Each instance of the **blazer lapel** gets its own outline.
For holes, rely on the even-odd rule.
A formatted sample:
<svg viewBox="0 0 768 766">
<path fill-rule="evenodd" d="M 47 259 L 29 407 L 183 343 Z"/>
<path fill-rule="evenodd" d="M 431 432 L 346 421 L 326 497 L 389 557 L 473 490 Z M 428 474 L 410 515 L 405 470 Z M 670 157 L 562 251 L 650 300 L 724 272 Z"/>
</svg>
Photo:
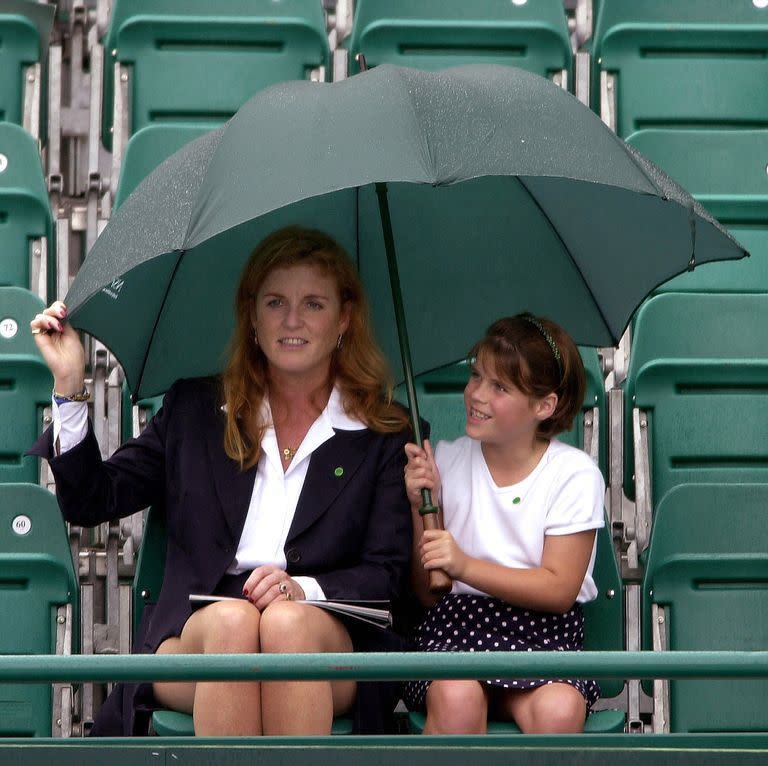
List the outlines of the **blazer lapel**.
<svg viewBox="0 0 768 766">
<path fill-rule="evenodd" d="M 234 542 L 240 539 L 249 507 L 257 470 L 256 466 L 243 471 L 236 462 L 227 456 L 223 448 L 224 417 L 222 411 L 217 411 L 214 417 L 215 423 L 206 429 L 206 443 L 215 491 L 222 513 Z"/>
<path fill-rule="evenodd" d="M 365 458 L 369 432 L 366 428 L 354 431 L 336 431 L 335 436 L 318 447 L 312 455 L 291 527 L 286 540 L 287 545 L 313 524 L 331 505 L 358 469 Z"/>
</svg>

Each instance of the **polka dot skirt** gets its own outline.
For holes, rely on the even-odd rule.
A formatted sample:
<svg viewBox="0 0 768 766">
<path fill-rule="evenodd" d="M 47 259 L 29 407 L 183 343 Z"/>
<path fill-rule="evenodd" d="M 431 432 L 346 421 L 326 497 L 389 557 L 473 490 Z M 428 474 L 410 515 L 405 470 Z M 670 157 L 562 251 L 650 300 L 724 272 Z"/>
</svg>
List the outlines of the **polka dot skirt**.
<svg viewBox="0 0 768 766">
<path fill-rule="evenodd" d="M 583 642 L 583 612 L 578 604 L 562 615 L 521 609 L 498 599 L 470 594 L 447 594 L 428 613 L 416 632 L 413 643 L 415 651 L 570 651 L 581 650 Z M 427 690 L 431 680 L 407 682 L 404 701 L 410 710 L 424 709 Z M 493 679 L 484 681 L 490 686 L 506 689 L 531 689 L 554 682 L 546 679 Z M 596 680 L 561 680 L 575 687 L 586 700 L 588 710 L 599 698 L 600 690 Z"/>
</svg>

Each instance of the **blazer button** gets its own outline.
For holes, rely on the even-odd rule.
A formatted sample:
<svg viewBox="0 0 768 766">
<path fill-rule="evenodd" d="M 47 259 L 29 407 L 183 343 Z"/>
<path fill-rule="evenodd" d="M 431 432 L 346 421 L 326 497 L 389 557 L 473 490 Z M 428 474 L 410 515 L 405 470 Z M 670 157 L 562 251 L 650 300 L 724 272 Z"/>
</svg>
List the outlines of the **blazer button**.
<svg viewBox="0 0 768 766">
<path fill-rule="evenodd" d="M 297 549 L 291 547 L 286 553 L 286 560 L 290 563 L 294 564 L 298 563 L 301 559 L 301 555 Z"/>
</svg>

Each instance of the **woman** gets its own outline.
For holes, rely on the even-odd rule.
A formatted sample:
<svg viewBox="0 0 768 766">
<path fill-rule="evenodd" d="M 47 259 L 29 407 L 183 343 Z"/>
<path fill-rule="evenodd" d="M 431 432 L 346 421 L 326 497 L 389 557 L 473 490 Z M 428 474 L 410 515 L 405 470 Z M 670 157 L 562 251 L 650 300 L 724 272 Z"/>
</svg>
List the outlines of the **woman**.
<svg viewBox="0 0 768 766">
<path fill-rule="evenodd" d="M 409 507 L 402 480 L 407 423 L 406 411 L 392 402 L 385 362 L 370 333 L 364 296 L 356 272 L 338 244 L 320 232 L 290 228 L 273 233 L 256 249 L 244 271 L 236 298 L 236 323 L 229 363 L 221 379 L 178 380 L 166 394 L 163 406 L 144 432 L 102 463 L 81 395 L 84 390 L 84 352 L 76 332 L 66 322 L 66 308 L 58 301 L 30 322 L 39 348 L 54 375 L 54 425 L 38 443 L 35 452 L 49 458 L 63 515 L 69 522 L 91 526 L 151 505 L 165 513 L 168 530 L 167 561 L 162 591 L 137 651 L 158 653 L 331 652 L 400 648 L 393 634 L 338 619 L 323 609 L 299 603 L 303 599 L 395 599 L 403 584 L 411 546 Z M 329 734 L 334 716 L 351 710 L 356 696 L 355 682 L 225 682 L 159 682 L 150 687 L 123 686 L 106 704 L 94 729 L 95 734 L 115 734 L 114 717 L 122 715 L 122 733 L 129 734 L 143 728 L 136 711 L 159 705 L 193 714 L 197 735 Z M 217 602 L 192 611 L 189 594 L 245 595 L 244 601 Z M 358 699 L 358 725 L 368 714 Z"/>
</svg>

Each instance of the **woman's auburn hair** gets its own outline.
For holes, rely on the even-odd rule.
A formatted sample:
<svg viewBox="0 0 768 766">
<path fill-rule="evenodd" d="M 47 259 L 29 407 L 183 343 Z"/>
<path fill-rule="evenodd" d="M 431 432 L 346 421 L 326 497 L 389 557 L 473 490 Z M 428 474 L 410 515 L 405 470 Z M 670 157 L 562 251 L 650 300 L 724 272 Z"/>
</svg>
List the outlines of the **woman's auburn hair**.
<svg viewBox="0 0 768 766">
<path fill-rule="evenodd" d="M 515 316 L 502 318 L 493 323 L 470 353 L 471 358 L 481 357 L 490 361 L 494 368 L 496 376 L 509 382 L 529 397 L 540 399 L 554 392 L 559 399 L 551 417 L 540 423 L 536 433 L 546 440 L 572 428 L 574 419 L 581 409 L 586 391 L 586 376 L 582 358 L 577 346 L 565 330 L 553 321 L 523 313 Z M 540 325 L 555 344 L 560 354 L 560 365 L 547 339 L 536 323 Z M 525 317 L 533 317 L 534 322 Z"/>
<path fill-rule="evenodd" d="M 228 363 L 222 377 L 226 416 L 224 444 L 226 454 L 244 469 L 252 468 L 259 460 L 263 435 L 270 424 L 261 420 L 262 405 L 268 391 L 268 362 L 254 338 L 253 319 L 256 297 L 268 275 L 275 269 L 306 265 L 314 266 L 335 280 L 342 306 L 348 306 L 350 321 L 339 348 L 331 356 L 330 379 L 340 392 L 345 412 L 365 423 L 371 430 L 381 433 L 394 433 L 405 429 L 409 423 L 407 411 L 393 400 L 393 382 L 385 357 L 374 340 L 370 325 L 367 302 L 356 270 L 343 248 L 324 232 L 296 227 L 287 227 L 274 232 L 263 240 L 249 258 L 241 277 L 235 300 L 235 327 L 230 346 Z"/>
</svg>

